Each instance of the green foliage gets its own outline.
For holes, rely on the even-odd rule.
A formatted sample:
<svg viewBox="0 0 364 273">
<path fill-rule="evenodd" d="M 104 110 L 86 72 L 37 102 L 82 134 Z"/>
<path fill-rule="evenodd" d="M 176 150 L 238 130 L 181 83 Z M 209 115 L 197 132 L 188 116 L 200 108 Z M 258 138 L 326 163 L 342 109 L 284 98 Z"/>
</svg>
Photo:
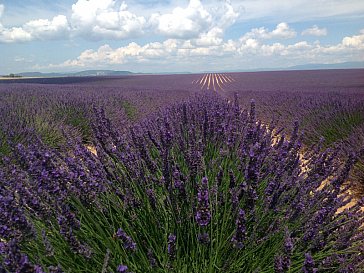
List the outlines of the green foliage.
<svg viewBox="0 0 364 273">
<path fill-rule="evenodd" d="M 9 144 L 8 143 L 5 135 L 0 129 L 0 156 L 7 155 L 9 155 L 11 151 L 10 148 Z"/>
<path fill-rule="evenodd" d="M 38 220 L 33 221 L 39 234 L 44 230 L 54 251 L 52 257 L 48 256 L 41 237 L 23 245 L 23 249 L 31 259 L 41 265 L 59 264 L 67 272 L 102 272 L 106 253 L 110 253 L 106 272 L 114 272 L 119 264 L 126 264 L 132 272 L 243 272 L 273 272 L 274 257 L 283 251 L 285 222 L 283 212 L 275 213 L 265 209 L 265 204 L 259 200 L 256 212 L 260 219 L 259 226 L 255 222 L 253 214 L 247 220 L 247 229 L 249 236 L 243 249 L 235 249 L 231 242 L 236 226 L 237 209 L 230 203 L 229 169 L 234 173 L 238 185 L 244 181 L 243 175 L 239 170 L 239 157 L 233 149 L 226 155 L 222 155 L 220 150 L 229 149 L 220 143 L 208 143 L 205 149 L 203 160 L 204 169 L 193 179 L 188 181 L 186 187 L 187 199 L 179 199 L 177 190 L 168 191 L 164 185 L 151 184 L 150 188 L 156 193 L 156 205 L 152 205 L 144 184 L 130 178 L 127 168 L 119 162 L 114 162 L 119 166 L 118 171 L 125 181 L 114 181 L 114 189 L 97 198 L 93 204 L 85 204 L 77 198 L 69 198 L 69 204 L 78 214 L 81 225 L 80 229 L 74 231 L 75 237 L 92 251 L 92 257 L 88 259 L 72 250 L 72 246 L 60 235 L 60 229 L 55 218 L 46 223 Z M 197 192 L 196 185 L 204 175 L 208 178 L 210 191 L 210 205 L 212 217 L 210 225 L 206 228 L 198 226 L 194 217 Z M 181 150 L 176 146 L 170 150 L 170 160 L 180 166 L 182 174 L 188 176 L 188 165 Z M 124 249 L 122 241 L 114 236 L 118 228 L 122 228 L 136 243 L 138 249 L 134 252 Z M 177 249 L 176 258 L 171 260 L 167 253 L 168 236 L 171 232 L 177 235 Z M 292 254 L 295 258 L 290 272 L 299 272 L 302 267 L 305 249 L 298 249 Z M 158 166 L 155 177 L 162 177 L 162 157 L 158 150 L 152 147 L 150 153 Z M 221 186 L 216 193 L 212 193 L 219 170 L 218 166 L 222 166 L 224 172 Z M 137 199 L 137 207 L 125 200 L 127 194 L 123 185 L 129 185 L 129 189 Z M 203 232 L 207 232 L 212 241 L 206 245 L 198 242 L 198 235 Z M 279 220 L 280 229 L 270 234 L 265 233 L 274 222 Z M 152 252 L 158 266 L 157 268 L 151 268 L 147 252 Z M 261 201 L 269 175 L 260 185 L 258 193 Z M 302 226 L 307 219 L 300 218 L 293 224 L 296 228 Z M 318 261 L 326 257 L 327 253 L 318 253 L 315 257 Z M 243 198 L 238 207 L 245 207 L 247 200 Z M 285 194 L 292 197 L 296 192 L 289 189 Z M 266 237 L 262 244 L 254 239 Z M 146 174 L 150 171 L 145 166 L 141 166 Z M 117 191 L 125 197 L 121 198 Z M 318 208 L 310 208 L 314 211 Z"/>
<path fill-rule="evenodd" d="M 315 113 L 305 118 L 303 122 L 303 128 L 308 127 L 308 130 L 305 131 L 305 140 L 307 144 L 311 144 L 317 142 L 321 137 L 325 137 L 325 145 L 330 146 L 336 142 L 344 140 L 350 136 L 353 132 L 353 131 L 364 123 L 364 115 L 362 111 L 346 112 L 339 112 L 333 115 L 326 117 L 319 113 L 315 111 Z M 323 111 L 322 109 L 319 111 Z"/>
<path fill-rule="evenodd" d="M 125 112 L 127 116 L 130 120 L 135 120 L 137 117 L 138 111 L 136 107 L 133 104 L 126 100 L 122 100 L 121 103 L 121 105 Z"/>
<path fill-rule="evenodd" d="M 59 107 L 56 112 L 56 118 L 59 118 L 63 124 L 70 126 L 75 129 L 79 132 L 82 138 L 83 142 L 88 143 L 86 142 L 91 142 L 92 138 L 92 133 L 91 129 L 90 120 L 87 109 L 81 105 L 62 105 L 62 107 Z"/>
<path fill-rule="evenodd" d="M 66 143 L 66 140 L 61 128 L 62 128 L 58 123 L 49 121 L 40 116 L 36 116 L 34 120 L 34 127 L 37 134 L 46 145 L 53 148 L 58 148 Z"/>
<path fill-rule="evenodd" d="M 318 128 L 318 132 L 325 138 L 327 145 L 329 145 L 340 140 L 343 140 L 351 135 L 352 131 L 358 126 L 364 122 L 364 117 L 362 112 L 356 112 L 352 113 L 345 115 L 338 116 L 328 121 L 323 121 L 322 126 Z"/>
</svg>

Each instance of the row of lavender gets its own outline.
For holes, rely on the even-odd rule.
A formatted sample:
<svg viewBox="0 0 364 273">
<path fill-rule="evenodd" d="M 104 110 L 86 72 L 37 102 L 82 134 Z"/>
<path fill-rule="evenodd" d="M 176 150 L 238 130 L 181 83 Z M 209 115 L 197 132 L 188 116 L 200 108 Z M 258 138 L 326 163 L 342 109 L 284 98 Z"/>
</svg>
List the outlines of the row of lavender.
<svg viewBox="0 0 364 273">
<path fill-rule="evenodd" d="M 257 116 L 267 124 L 274 118 L 278 127 L 291 128 L 291 124 L 297 119 L 300 123 L 300 127 L 304 132 L 303 143 L 307 147 L 322 140 L 325 147 L 337 147 L 341 150 L 340 157 L 345 158 L 351 153 L 359 151 L 364 145 L 364 69 L 352 70 L 301 71 L 264 72 L 256 73 L 237 73 L 232 75 L 235 79 L 234 83 L 225 91 L 231 99 L 234 93 L 238 92 L 241 104 L 245 107 L 249 105 L 251 97 L 257 101 Z M 356 188 L 359 194 L 364 193 L 364 156 L 355 164 L 350 179 L 356 182 Z M 282 131 L 286 134 L 290 132 Z"/>
<path fill-rule="evenodd" d="M 35 138 L 39 138 L 46 144 L 51 147 L 59 148 L 67 143 L 66 133 L 67 137 L 76 138 L 81 138 L 84 143 L 91 143 L 92 139 L 91 124 L 94 114 L 94 108 L 101 107 L 105 110 L 107 116 L 119 130 L 123 130 L 125 126 L 174 101 L 180 100 L 188 96 L 190 92 L 167 91 L 159 90 L 157 94 L 154 89 L 126 89 L 126 87 L 114 84 L 110 86 L 100 85 L 89 80 L 86 85 L 78 85 L 84 82 L 81 77 L 76 84 L 55 84 L 51 81 L 62 79 L 50 79 L 50 83 L 42 84 L 31 84 L 22 82 L 17 84 L 0 84 L 0 154 L 8 154 L 13 146 L 18 143 L 31 143 Z M 102 78 L 98 80 L 103 82 Z M 40 81 L 45 79 L 37 79 Z"/>
<path fill-rule="evenodd" d="M 336 161 L 338 151 L 332 149 L 321 153 L 318 146 L 305 155 L 305 167 L 300 159 L 302 137 L 296 124 L 289 140 L 282 137 L 275 143 L 274 126 L 266 127 L 256 120 L 254 102 L 249 112 L 240 108 L 237 98 L 233 104 L 218 96 L 205 96 L 191 97 L 187 102 L 178 103 L 123 130 L 113 126 L 103 108 L 95 107 L 91 125 L 92 143 L 96 148 L 97 155 L 90 152 L 80 140 L 69 137 L 68 146 L 73 148 L 61 151 L 51 148 L 36 138 L 31 145 L 15 145 L 12 156 L 1 157 L 0 186 L 1 209 L 0 242 L 2 270 L 8 272 L 316 272 L 360 272 L 364 268 L 363 247 L 364 231 L 358 228 L 364 223 L 364 215 L 360 208 L 361 202 L 349 209 L 337 211 L 351 200 L 342 186 L 357 158 L 353 156 L 343 165 Z M 317 189 L 324 181 L 328 181 L 322 189 Z"/>
</svg>

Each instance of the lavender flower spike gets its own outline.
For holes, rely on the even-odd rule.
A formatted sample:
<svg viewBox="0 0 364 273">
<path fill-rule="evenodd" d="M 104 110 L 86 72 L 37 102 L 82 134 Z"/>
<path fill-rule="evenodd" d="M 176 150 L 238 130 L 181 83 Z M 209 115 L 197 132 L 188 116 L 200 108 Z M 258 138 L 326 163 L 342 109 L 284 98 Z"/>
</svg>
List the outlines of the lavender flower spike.
<svg viewBox="0 0 364 273">
<path fill-rule="evenodd" d="M 306 253 L 305 255 L 305 259 L 304 264 L 302 270 L 303 273 L 315 273 L 319 270 L 316 268 L 314 268 L 315 264 L 313 259 L 310 253 Z"/>
<path fill-rule="evenodd" d="M 197 211 L 195 217 L 197 223 L 201 226 L 207 226 L 210 222 L 211 218 L 211 214 L 209 210 L 209 198 L 208 181 L 206 177 L 205 176 L 202 180 L 200 188 L 199 187 L 197 198 L 198 196 L 198 206 Z"/>
<path fill-rule="evenodd" d="M 125 250 L 129 250 L 134 251 L 136 250 L 136 244 L 131 237 L 126 234 L 121 228 L 119 228 L 116 233 L 115 236 L 116 238 L 120 238 L 122 240 Z"/>
<path fill-rule="evenodd" d="M 117 268 L 117 272 L 122 273 L 127 273 L 128 271 L 128 267 L 125 265 L 120 264 Z"/>
<path fill-rule="evenodd" d="M 174 259 L 176 254 L 176 235 L 172 234 L 171 233 L 168 237 L 168 249 L 167 249 L 169 257 L 172 259 Z"/>
<path fill-rule="evenodd" d="M 236 230 L 234 235 L 232 239 L 231 240 L 233 243 L 234 247 L 241 249 L 244 247 L 244 242 L 246 235 L 246 228 L 245 224 L 246 220 L 245 217 L 245 213 L 243 209 L 240 209 L 237 217 L 236 224 Z"/>
</svg>

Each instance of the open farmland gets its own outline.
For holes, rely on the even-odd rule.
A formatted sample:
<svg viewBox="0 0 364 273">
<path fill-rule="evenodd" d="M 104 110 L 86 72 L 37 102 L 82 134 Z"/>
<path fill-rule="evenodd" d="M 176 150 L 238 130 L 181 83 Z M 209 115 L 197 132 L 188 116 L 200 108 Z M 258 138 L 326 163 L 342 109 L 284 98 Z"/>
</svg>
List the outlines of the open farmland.
<svg viewBox="0 0 364 273">
<path fill-rule="evenodd" d="M 329 272 L 364 272 L 364 214 L 362 210 L 364 191 L 364 69 L 163 75 L 140 75 L 113 77 L 79 77 L 19 79 L 0 81 L 0 234 L 1 272 Z"/>
</svg>

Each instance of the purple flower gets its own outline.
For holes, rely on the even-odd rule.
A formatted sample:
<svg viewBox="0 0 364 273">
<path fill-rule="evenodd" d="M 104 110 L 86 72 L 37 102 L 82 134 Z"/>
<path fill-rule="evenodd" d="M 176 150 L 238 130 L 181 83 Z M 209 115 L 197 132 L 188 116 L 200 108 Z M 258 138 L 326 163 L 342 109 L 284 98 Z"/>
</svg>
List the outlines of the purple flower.
<svg viewBox="0 0 364 273">
<path fill-rule="evenodd" d="M 245 225 L 246 221 L 245 217 L 245 213 L 243 209 L 239 209 L 238 215 L 236 221 L 236 228 L 235 233 L 232 238 L 231 240 L 235 248 L 242 249 L 244 246 L 244 242 L 246 235 L 246 227 Z"/>
<path fill-rule="evenodd" d="M 294 246 L 291 236 L 287 228 L 285 234 L 284 247 L 284 251 L 286 255 L 291 255 L 293 250 Z"/>
<path fill-rule="evenodd" d="M 148 249 L 147 256 L 151 267 L 155 267 L 157 265 L 157 261 L 153 252 L 151 249 Z"/>
<path fill-rule="evenodd" d="M 123 244 L 123 246 L 125 249 L 126 250 L 136 251 L 136 244 L 131 237 L 126 234 L 123 230 L 124 229 L 119 228 L 116 233 L 115 236 L 116 238 L 120 238 L 122 240 Z"/>
<path fill-rule="evenodd" d="M 48 267 L 48 269 L 49 273 L 63 273 L 62 268 L 61 270 L 60 266 L 52 266 Z"/>
<path fill-rule="evenodd" d="M 42 267 L 41 267 L 37 265 L 37 266 L 34 267 L 34 272 L 37 273 L 45 273 L 45 271 L 43 271 Z"/>
<path fill-rule="evenodd" d="M 202 179 L 201 184 L 199 188 L 197 197 L 198 201 L 198 206 L 195 218 L 199 226 L 207 226 L 210 222 L 211 218 L 211 214 L 209 208 L 209 198 L 208 181 L 206 177 L 205 177 L 203 178 Z"/>
<path fill-rule="evenodd" d="M 305 253 L 305 259 L 304 264 L 302 270 L 303 273 L 315 273 L 319 270 L 316 268 L 315 269 L 315 264 L 313 259 L 310 253 Z"/>
<path fill-rule="evenodd" d="M 274 264 L 274 272 L 277 273 L 283 273 L 285 272 L 283 266 L 283 261 L 282 256 L 277 256 L 279 257 L 275 257 Z"/>
<path fill-rule="evenodd" d="M 127 273 L 128 271 L 128 267 L 125 265 L 120 264 L 117 268 L 117 272 L 122 273 Z"/>
<path fill-rule="evenodd" d="M 150 188 L 146 190 L 147 194 L 147 195 L 149 199 L 150 203 L 153 209 L 154 207 L 155 209 L 156 203 L 156 195 L 154 189 Z"/>
<path fill-rule="evenodd" d="M 202 233 L 198 235 L 198 241 L 202 244 L 208 244 L 210 241 L 209 234 L 207 233 Z"/>
<path fill-rule="evenodd" d="M 173 259 L 175 258 L 176 252 L 176 236 L 174 234 L 170 234 L 168 237 L 168 247 L 167 251 L 170 258 Z"/>
</svg>

